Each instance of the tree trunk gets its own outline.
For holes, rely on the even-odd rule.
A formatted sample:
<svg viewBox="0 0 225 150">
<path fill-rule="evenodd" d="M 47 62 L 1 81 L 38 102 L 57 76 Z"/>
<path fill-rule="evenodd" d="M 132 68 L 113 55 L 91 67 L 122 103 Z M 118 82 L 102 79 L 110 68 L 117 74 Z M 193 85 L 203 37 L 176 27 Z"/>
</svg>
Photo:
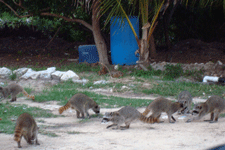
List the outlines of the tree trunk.
<svg viewBox="0 0 225 150">
<path fill-rule="evenodd" d="M 139 48 L 140 50 L 140 61 L 143 62 L 148 62 L 149 58 L 149 52 L 147 40 L 148 30 L 148 28 L 142 28 L 142 39 L 140 41 L 141 44 Z"/>
<path fill-rule="evenodd" d="M 99 62 L 100 62 L 106 65 L 109 65 L 108 57 L 107 52 L 107 46 L 103 37 L 101 33 L 101 31 L 99 21 L 98 15 L 99 13 L 99 0 L 93 0 L 92 17 L 92 23 L 94 40 L 96 45 L 99 56 Z"/>
<path fill-rule="evenodd" d="M 156 58 L 156 50 L 154 38 L 153 34 L 152 34 L 149 41 L 149 45 L 150 57 L 152 59 Z"/>
</svg>

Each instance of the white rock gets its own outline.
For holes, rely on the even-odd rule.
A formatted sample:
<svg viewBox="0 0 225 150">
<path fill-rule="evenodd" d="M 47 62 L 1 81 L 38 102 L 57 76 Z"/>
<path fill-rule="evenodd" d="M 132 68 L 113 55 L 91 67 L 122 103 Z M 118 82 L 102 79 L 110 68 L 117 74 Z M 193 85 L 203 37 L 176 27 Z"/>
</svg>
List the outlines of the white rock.
<svg viewBox="0 0 225 150">
<path fill-rule="evenodd" d="M 5 67 L 1 67 L 3 68 L 0 68 L 0 78 L 4 78 L 12 74 L 12 71 L 9 69 Z"/>
<path fill-rule="evenodd" d="M 217 64 L 222 65 L 224 64 L 219 60 L 218 59 Z"/>
<path fill-rule="evenodd" d="M 126 89 L 130 89 L 126 86 L 122 86 L 121 89 L 121 90 Z"/>
<path fill-rule="evenodd" d="M 51 79 L 51 75 L 54 71 L 55 73 L 56 67 L 49 67 L 51 68 L 47 68 L 47 70 L 39 71 L 40 75 L 40 79 Z"/>
<path fill-rule="evenodd" d="M 27 72 L 29 68 L 20 68 L 18 69 L 13 71 L 14 75 L 15 74 L 19 77 L 23 75 Z"/>
<path fill-rule="evenodd" d="M 118 70 L 119 69 L 119 65 L 115 65 L 114 68 L 116 70 Z"/>
<path fill-rule="evenodd" d="M 53 79 L 58 79 L 59 80 L 62 76 L 62 75 L 66 73 L 65 71 L 56 71 L 52 73 L 51 76 Z"/>
<path fill-rule="evenodd" d="M 19 78 L 25 79 L 29 79 L 29 78 L 33 79 L 37 79 L 39 76 L 40 74 L 36 71 L 31 70 L 33 69 L 28 69 L 26 73 Z"/>
<path fill-rule="evenodd" d="M 69 70 L 61 76 L 60 80 L 65 81 L 69 80 L 70 79 L 79 79 L 79 76 L 77 74 L 70 70 Z"/>
</svg>

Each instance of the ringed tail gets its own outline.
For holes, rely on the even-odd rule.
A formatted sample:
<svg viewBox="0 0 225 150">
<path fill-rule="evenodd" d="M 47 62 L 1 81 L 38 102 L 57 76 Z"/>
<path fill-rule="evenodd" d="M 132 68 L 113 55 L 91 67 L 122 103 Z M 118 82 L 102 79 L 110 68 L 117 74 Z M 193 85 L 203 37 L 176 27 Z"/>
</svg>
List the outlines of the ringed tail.
<svg viewBox="0 0 225 150">
<path fill-rule="evenodd" d="M 140 120 L 143 122 L 148 123 L 152 123 L 159 122 L 158 118 L 154 118 L 150 116 L 151 117 L 146 117 L 143 115 L 141 115 Z"/>
<path fill-rule="evenodd" d="M 22 131 L 21 127 L 17 126 L 16 125 L 14 136 L 14 141 L 18 141 L 16 142 L 20 141 L 22 133 Z"/>
<path fill-rule="evenodd" d="M 146 108 L 144 112 L 143 111 L 142 115 L 147 116 L 150 111 L 150 110 Z"/>
<path fill-rule="evenodd" d="M 24 90 L 21 92 L 27 97 L 33 99 L 31 100 L 35 100 L 35 96 L 34 95 L 30 95 Z"/>
<path fill-rule="evenodd" d="M 64 111 L 68 109 L 71 105 L 70 102 L 67 102 L 66 105 L 63 106 L 59 108 L 59 113 L 62 114 L 63 112 Z"/>
</svg>

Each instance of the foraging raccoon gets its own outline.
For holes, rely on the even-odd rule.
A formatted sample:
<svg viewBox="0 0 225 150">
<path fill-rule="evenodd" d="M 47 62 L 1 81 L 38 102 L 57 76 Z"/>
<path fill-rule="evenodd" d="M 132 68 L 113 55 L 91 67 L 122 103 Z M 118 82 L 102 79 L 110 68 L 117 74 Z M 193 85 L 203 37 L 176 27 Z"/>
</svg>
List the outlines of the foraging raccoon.
<svg viewBox="0 0 225 150">
<path fill-rule="evenodd" d="M 4 98 L 7 98 L 11 93 L 11 96 L 12 98 L 10 102 L 16 101 L 16 97 L 18 93 L 19 94 L 21 92 L 27 97 L 32 99 L 33 101 L 35 98 L 33 95 L 29 95 L 24 89 L 24 88 L 19 85 L 15 83 L 12 83 L 5 87 L 0 87 L 0 93 L 2 93 Z"/>
<path fill-rule="evenodd" d="M 111 125 L 107 126 L 107 129 L 113 126 L 117 126 L 118 127 L 114 129 L 128 129 L 130 125 L 131 122 L 138 119 L 142 121 L 142 122 L 149 123 L 153 123 L 158 121 L 158 119 L 150 118 L 148 118 L 142 115 L 139 111 L 134 108 L 130 106 L 126 106 L 117 111 L 113 112 L 110 113 L 106 112 L 103 118 L 102 122 L 106 122 L 111 121 L 114 123 Z M 124 122 L 126 126 L 121 126 Z"/>
<path fill-rule="evenodd" d="M 194 120 L 199 120 L 204 116 L 209 113 L 211 113 L 211 115 L 210 120 L 206 120 L 204 121 L 209 121 L 211 123 L 217 122 L 218 120 L 218 118 L 220 114 L 225 108 L 225 100 L 219 96 L 213 95 L 215 96 L 211 96 L 206 102 L 202 103 L 195 104 L 194 108 L 192 112 L 192 116 L 195 112 L 195 114 L 198 114 L 198 116 L 191 119 L 188 119 L 187 122 L 190 122 Z"/>
<path fill-rule="evenodd" d="M 65 106 L 59 108 L 59 113 L 62 114 L 64 110 L 67 110 L 70 106 L 72 109 L 76 109 L 77 117 L 77 118 L 84 118 L 84 114 L 85 112 L 87 116 L 89 119 L 89 115 L 88 110 L 91 109 L 96 113 L 99 113 L 100 112 L 100 108 L 96 102 L 92 99 L 87 96 L 87 95 L 81 93 L 77 93 L 79 94 L 76 94 L 72 97 L 71 98 L 67 103 Z M 82 116 L 83 117 L 80 117 L 80 112 Z"/>
<path fill-rule="evenodd" d="M 22 136 L 24 137 L 24 139 L 28 142 L 26 143 L 33 144 L 33 142 L 31 141 L 36 139 L 36 145 L 40 145 L 37 138 L 38 130 L 38 128 L 35 121 L 31 115 L 27 113 L 24 113 L 20 115 L 17 120 L 15 130 L 14 136 L 14 140 L 17 141 L 18 145 L 18 148 L 21 148 L 21 146 L 20 144 Z"/>
<path fill-rule="evenodd" d="M 184 109 L 183 107 L 183 109 L 178 111 L 178 114 L 190 113 L 192 101 L 192 97 L 190 93 L 187 91 L 183 91 L 179 94 L 178 98 L 178 102 L 183 104 Z"/>
<path fill-rule="evenodd" d="M 156 98 L 153 102 L 150 103 L 142 114 L 145 116 L 151 111 L 152 111 L 152 115 L 151 113 L 150 117 L 159 119 L 159 116 L 160 118 L 162 112 L 166 112 L 168 116 L 168 119 L 170 123 L 175 123 L 171 121 L 171 117 L 174 121 L 176 121 L 174 117 L 173 118 L 172 114 L 179 110 L 183 108 L 183 104 L 182 104 L 178 102 L 173 102 L 165 98 L 161 97 L 158 97 L 160 98 Z M 163 122 L 162 120 L 161 122 Z"/>
</svg>

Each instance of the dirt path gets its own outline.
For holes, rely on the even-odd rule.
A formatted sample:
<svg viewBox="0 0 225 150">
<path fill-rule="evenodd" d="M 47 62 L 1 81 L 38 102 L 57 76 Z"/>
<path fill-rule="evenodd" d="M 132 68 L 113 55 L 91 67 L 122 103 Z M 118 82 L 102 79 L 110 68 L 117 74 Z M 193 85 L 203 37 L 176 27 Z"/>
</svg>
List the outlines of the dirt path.
<svg viewBox="0 0 225 150">
<path fill-rule="evenodd" d="M 225 131 L 225 118 L 219 118 L 218 123 L 211 124 L 202 120 L 198 122 L 185 123 L 185 122 L 189 116 L 179 116 L 175 112 L 174 117 L 176 118 L 177 122 L 173 124 L 169 123 L 164 112 L 160 118 L 166 122 L 159 124 L 146 124 L 139 121 L 132 122 L 129 130 L 118 130 L 106 129 L 107 124 L 101 124 L 101 118 L 92 118 L 87 121 L 76 118 L 76 114 L 74 110 L 69 109 L 63 113 L 64 117 L 50 118 L 36 118 L 38 126 L 46 132 L 56 133 L 57 137 L 51 137 L 46 135 L 38 134 L 38 138 L 41 145 L 38 146 L 34 145 L 28 145 L 23 138 L 21 144 L 23 149 L 33 150 L 31 149 L 55 150 L 60 149 L 58 150 L 78 149 L 87 150 L 130 149 L 134 150 L 137 149 L 153 149 L 162 150 L 166 149 L 177 150 L 186 150 L 193 149 L 199 150 L 225 143 L 224 139 Z M 56 101 L 41 103 L 34 102 L 30 100 L 26 100 L 25 97 L 19 97 L 15 104 L 25 104 L 32 107 L 38 107 L 44 109 L 49 109 L 53 113 L 58 115 L 58 110 L 59 106 Z M 10 150 L 17 149 L 17 143 L 13 139 L 13 135 L 4 134 L 0 133 L 0 150 Z M 151 95 L 147 95 L 127 93 L 113 93 L 108 90 L 94 91 L 101 94 L 133 98 L 155 99 L 155 97 Z M 39 87 L 39 89 L 36 88 L 35 91 L 40 91 L 49 85 L 57 84 L 57 82 L 44 82 L 36 80 L 31 80 L 30 82 L 20 81 L 23 86 Z M 106 112 L 118 110 L 120 108 L 105 109 L 107 108 L 101 108 L 101 115 Z M 205 99 L 200 99 L 196 97 L 193 101 L 196 102 L 205 101 Z M 139 112 L 143 112 L 145 108 L 138 108 Z M 3 100 L 2 103 L 6 102 L 8 100 Z M 90 114 L 95 113 L 90 110 Z M 208 114 L 205 118 L 209 118 Z M 37 120 L 42 120 L 41 122 Z"/>
<path fill-rule="evenodd" d="M 205 149 L 220 144 L 224 144 L 225 126 L 225 118 L 220 118 L 218 123 L 211 124 L 206 122 L 201 121 L 197 122 L 185 123 L 187 117 L 174 114 L 174 116 L 177 120 L 177 122 L 173 124 L 168 123 L 166 114 L 163 114 L 161 119 L 166 121 L 160 124 L 146 124 L 139 121 L 133 122 L 129 130 L 118 130 L 106 129 L 107 124 L 101 124 L 101 118 L 93 118 L 87 121 L 82 121 L 76 118 L 76 115 L 74 110 L 69 109 L 62 114 L 66 117 L 48 118 L 39 118 L 35 120 L 44 120 L 44 123 L 38 122 L 38 126 L 42 125 L 46 126 L 46 131 L 54 133 L 58 135 L 58 137 L 51 137 L 39 134 L 38 137 L 41 145 L 39 146 L 28 145 L 23 138 L 21 144 L 24 149 L 30 149 L 28 150 L 37 149 L 53 150 L 60 149 L 83 149 L 98 150 L 102 149 L 106 150 L 111 149 L 155 149 L 159 150 L 168 149 L 178 150 L 182 149 L 186 150 L 193 149 Z M 38 103 L 26 100 L 22 97 L 15 103 L 22 103 L 34 107 L 39 107 L 45 109 L 50 109 L 54 114 L 58 114 L 58 109 L 60 106 L 55 102 Z M 17 149 L 17 143 L 13 139 L 13 135 L 1 134 L 0 139 L 0 149 Z M 101 113 L 103 114 L 108 111 L 117 111 L 118 109 L 110 109 L 102 108 Z M 144 111 L 144 108 L 139 108 L 140 113 Z M 93 114 L 92 110 L 89 114 Z"/>
</svg>

